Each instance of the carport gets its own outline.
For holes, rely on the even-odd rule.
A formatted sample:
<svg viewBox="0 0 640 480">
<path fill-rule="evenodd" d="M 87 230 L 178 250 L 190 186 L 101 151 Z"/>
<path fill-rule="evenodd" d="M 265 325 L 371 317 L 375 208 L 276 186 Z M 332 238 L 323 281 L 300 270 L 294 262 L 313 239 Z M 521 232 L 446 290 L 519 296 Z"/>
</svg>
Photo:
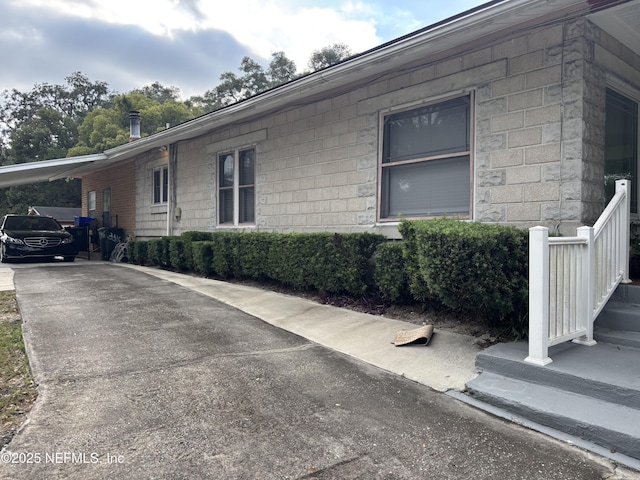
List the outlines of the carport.
<svg viewBox="0 0 640 480">
<path fill-rule="evenodd" d="M 0 166 L 0 188 L 29 184 L 47 182 L 63 179 L 75 178 L 79 174 L 101 169 L 116 162 L 103 153 L 89 155 L 32 162 L 10 165 Z M 70 233 L 83 245 L 88 242 L 83 239 L 87 234 L 76 229 Z"/>
</svg>

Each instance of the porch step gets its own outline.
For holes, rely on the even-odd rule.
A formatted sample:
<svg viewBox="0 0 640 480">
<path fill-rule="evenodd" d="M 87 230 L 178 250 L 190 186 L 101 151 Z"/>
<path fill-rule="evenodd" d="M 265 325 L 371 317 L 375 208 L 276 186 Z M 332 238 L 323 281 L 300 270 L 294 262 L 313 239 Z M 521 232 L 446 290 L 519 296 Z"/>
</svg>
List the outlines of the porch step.
<svg viewBox="0 0 640 480">
<path fill-rule="evenodd" d="M 630 457 L 636 462 L 640 461 L 640 349 L 602 342 L 590 347 L 572 343 L 564 343 L 551 348 L 548 355 L 554 360 L 549 365 L 542 367 L 524 362 L 528 352 L 528 345 L 525 341 L 495 345 L 478 354 L 475 361 L 480 375 L 467 384 L 467 396 L 480 406 L 485 405 L 488 411 L 495 407 L 525 421 L 546 427 L 563 434 L 581 438 L 604 449 Z"/>
<path fill-rule="evenodd" d="M 604 328 L 629 331 L 640 332 L 640 304 L 619 302 L 620 301 L 610 301 L 604 308 L 600 314 L 596 319 L 594 325 L 595 328 Z"/>
<path fill-rule="evenodd" d="M 594 323 L 594 339 L 599 342 L 605 342 L 629 347 L 640 348 L 640 286 L 632 285 L 619 285 L 610 300 L 596 319 Z"/>
<path fill-rule="evenodd" d="M 630 347 L 640 349 L 640 332 L 595 327 L 594 332 L 594 339 L 598 342 L 604 342 L 621 346 Z"/>
<path fill-rule="evenodd" d="M 605 343 L 599 343 L 591 347 L 570 343 L 564 343 L 550 348 L 549 355 L 553 360 L 549 365 L 542 367 L 528 363 L 524 361 L 528 354 L 528 344 L 524 342 L 497 344 L 479 353 L 476 358 L 476 367 L 481 371 L 518 379 L 530 383 L 564 390 L 576 394 L 587 395 L 593 398 L 633 408 L 640 409 L 640 349 Z"/>
<path fill-rule="evenodd" d="M 611 451 L 637 459 L 640 451 L 640 410 L 547 386 L 532 383 L 487 372 L 486 371 L 467 385 L 469 393 L 477 400 L 493 405 L 537 423 L 592 442 Z"/>
<path fill-rule="evenodd" d="M 620 284 L 616 289 L 611 299 L 613 301 L 625 303 L 629 303 L 633 304 L 640 305 L 640 285 L 624 284 Z"/>
</svg>

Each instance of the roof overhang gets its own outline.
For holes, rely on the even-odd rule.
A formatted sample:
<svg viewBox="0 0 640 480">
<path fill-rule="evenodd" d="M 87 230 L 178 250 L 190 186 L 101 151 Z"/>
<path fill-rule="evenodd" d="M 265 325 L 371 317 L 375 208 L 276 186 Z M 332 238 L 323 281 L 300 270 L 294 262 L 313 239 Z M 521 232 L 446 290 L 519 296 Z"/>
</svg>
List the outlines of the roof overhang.
<svg viewBox="0 0 640 480">
<path fill-rule="evenodd" d="M 71 177 L 70 172 L 73 170 L 85 168 L 100 161 L 108 159 L 108 155 L 102 154 L 96 154 L 83 156 L 26 163 L 4 166 L 0 166 L 0 188 L 10 187 L 11 186 L 44 182 L 67 178 Z"/>
</svg>

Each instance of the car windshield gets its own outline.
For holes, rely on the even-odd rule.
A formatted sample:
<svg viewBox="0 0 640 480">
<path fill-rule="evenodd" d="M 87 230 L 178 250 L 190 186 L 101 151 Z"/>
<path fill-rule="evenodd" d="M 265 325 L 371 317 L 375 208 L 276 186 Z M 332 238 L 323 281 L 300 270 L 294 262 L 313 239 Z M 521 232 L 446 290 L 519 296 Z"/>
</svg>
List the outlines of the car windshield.
<svg viewBox="0 0 640 480">
<path fill-rule="evenodd" d="M 30 217 L 8 217 L 5 222 L 5 229 L 16 230 L 60 230 L 61 227 L 56 220 L 48 217 L 28 216 Z"/>
</svg>

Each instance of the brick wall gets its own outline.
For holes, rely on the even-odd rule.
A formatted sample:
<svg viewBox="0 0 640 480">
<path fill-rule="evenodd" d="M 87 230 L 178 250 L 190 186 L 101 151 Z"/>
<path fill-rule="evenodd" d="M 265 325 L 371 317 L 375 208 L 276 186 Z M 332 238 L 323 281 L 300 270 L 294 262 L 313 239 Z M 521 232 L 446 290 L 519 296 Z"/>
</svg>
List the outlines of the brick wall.
<svg viewBox="0 0 640 480">
<path fill-rule="evenodd" d="M 97 218 L 101 227 L 102 225 L 103 201 L 103 190 L 111 188 L 111 208 L 112 226 L 116 227 L 116 219 L 119 227 L 124 229 L 126 235 L 134 235 L 136 222 L 135 202 L 136 190 L 134 161 L 85 175 L 82 179 L 82 208 L 83 216 L 92 216 Z M 87 202 L 88 194 L 91 190 L 96 192 L 96 211 L 89 212 Z"/>
</svg>

